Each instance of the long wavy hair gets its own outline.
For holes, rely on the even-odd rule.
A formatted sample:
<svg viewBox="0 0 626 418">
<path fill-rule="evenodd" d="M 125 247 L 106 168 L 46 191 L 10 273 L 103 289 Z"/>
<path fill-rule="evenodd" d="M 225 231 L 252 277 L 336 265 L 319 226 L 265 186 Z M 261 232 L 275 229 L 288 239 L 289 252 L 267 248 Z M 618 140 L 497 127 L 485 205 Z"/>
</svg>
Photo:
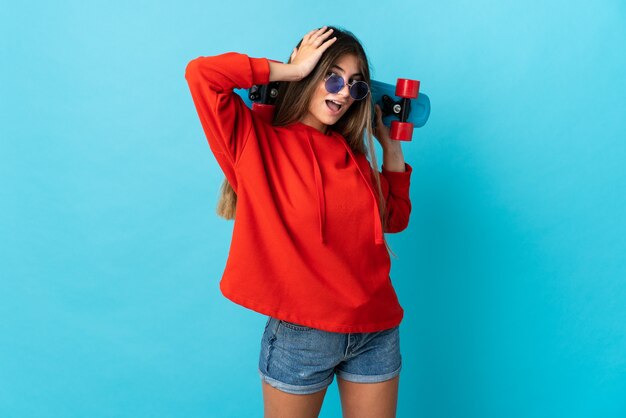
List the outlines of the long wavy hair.
<svg viewBox="0 0 626 418">
<path fill-rule="evenodd" d="M 338 39 L 324 52 L 316 66 L 308 76 L 298 81 L 288 82 L 284 81 L 279 83 L 279 93 L 276 101 L 274 117 L 272 124 L 276 126 L 286 126 L 302 120 L 308 112 L 309 102 L 318 84 L 331 70 L 332 65 L 345 55 L 354 55 L 357 59 L 360 72 L 363 76 L 363 80 L 371 86 L 370 69 L 366 54 L 359 40 L 349 31 L 328 25 L 327 29 L 333 29 L 332 36 Z M 387 226 L 386 206 L 382 191 L 380 176 L 374 145 L 372 119 L 373 111 L 373 103 L 370 95 L 367 99 L 355 101 L 341 118 L 330 128 L 342 135 L 354 153 L 366 155 L 373 170 L 379 205 L 379 213 L 384 232 Z M 224 219 L 234 219 L 236 210 L 237 196 L 227 179 L 223 180 L 216 210 L 217 214 Z M 383 239 L 387 250 L 397 258 L 389 246 L 383 234 Z M 302 42 L 302 38 L 296 47 L 299 48 Z M 364 141 L 367 136 L 367 147 Z M 291 61 L 289 57 L 287 64 Z"/>
</svg>

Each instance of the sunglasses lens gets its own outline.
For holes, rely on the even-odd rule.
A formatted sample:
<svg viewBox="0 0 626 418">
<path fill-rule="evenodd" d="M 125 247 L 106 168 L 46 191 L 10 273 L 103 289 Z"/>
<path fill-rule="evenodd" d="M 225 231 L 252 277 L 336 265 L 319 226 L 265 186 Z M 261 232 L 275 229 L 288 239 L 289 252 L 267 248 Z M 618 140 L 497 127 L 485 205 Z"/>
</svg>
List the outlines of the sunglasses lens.
<svg viewBox="0 0 626 418">
<path fill-rule="evenodd" d="M 340 91 L 343 87 L 344 86 L 344 82 L 343 78 L 335 74 L 333 74 L 329 76 L 329 77 L 326 81 L 325 85 L 326 89 L 329 93 L 336 93 Z"/>
<path fill-rule="evenodd" d="M 366 97 L 369 91 L 369 87 L 368 87 L 367 83 L 366 83 L 362 81 L 356 81 L 352 86 L 350 89 L 350 94 L 353 99 L 357 100 L 361 100 Z"/>
</svg>

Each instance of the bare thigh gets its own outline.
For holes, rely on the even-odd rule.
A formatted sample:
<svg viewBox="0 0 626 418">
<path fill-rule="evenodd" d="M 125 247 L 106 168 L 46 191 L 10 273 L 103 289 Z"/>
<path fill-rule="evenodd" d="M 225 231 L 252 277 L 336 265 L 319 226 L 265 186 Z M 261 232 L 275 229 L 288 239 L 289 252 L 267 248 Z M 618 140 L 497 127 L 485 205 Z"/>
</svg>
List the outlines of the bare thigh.
<svg viewBox="0 0 626 418">
<path fill-rule="evenodd" d="M 306 395 L 292 394 L 281 391 L 273 387 L 266 382 L 262 381 L 264 405 L 264 418 L 317 418 L 320 412 L 327 388 L 315 393 Z"/>
<path fill-rule="evenodd" d="M 347 381 L 338 377 L 337 379 L 343 414 L 343 418 L 395 418 L 397 405 L 399 381 L 399 375 L 394 378 L 380 383 L 356 383 Z"/>
</svg>

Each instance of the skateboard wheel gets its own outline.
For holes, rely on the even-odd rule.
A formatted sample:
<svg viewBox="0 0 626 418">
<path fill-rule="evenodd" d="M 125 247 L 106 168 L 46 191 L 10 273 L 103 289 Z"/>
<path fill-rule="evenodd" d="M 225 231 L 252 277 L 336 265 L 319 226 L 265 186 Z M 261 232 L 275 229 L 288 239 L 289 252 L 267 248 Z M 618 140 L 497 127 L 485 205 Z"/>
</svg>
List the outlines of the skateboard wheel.
<svg viewBox="0 0 626 418">
<path fill-rule="evenodd" d="M 395 121 L 392 121 L 391 124 L 390 134 L 390 138 L 394 140 L 410 141 L 412 139 L 412 135 L 414 127 L 412 123 Z"/>
<path fill-rule="evenodd" d="M 420 81 L 416 80 L 398 78 L 397 80 L 395 94 L 398 97 L 413 99 L 418 97 L 419 91 Z"/>
<path fill-rule="evenodd" d="M 252 110 L 258 115 L 266 122 L 271 124 L 273 120 L 274 115 L 275 107 L 274 105 L 270 105 L 258 103 L 252 103 Z"/>
</svg>

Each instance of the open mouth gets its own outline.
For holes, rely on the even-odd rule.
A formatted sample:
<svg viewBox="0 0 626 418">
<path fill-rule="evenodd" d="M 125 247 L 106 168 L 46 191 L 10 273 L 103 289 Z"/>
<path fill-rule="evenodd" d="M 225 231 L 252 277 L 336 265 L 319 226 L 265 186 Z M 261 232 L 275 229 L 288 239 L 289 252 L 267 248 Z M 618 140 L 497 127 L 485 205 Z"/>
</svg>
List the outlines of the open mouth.
<svg viewBox="0 0 626 418">
<path fill-rule="evenodd" d="M 333 102 L 335 101 L 330 100 L 326 100 L 326 104 L 329 109 L 334 113 L 338 113 L 340 111 L 343 106 L 340 104 Z"/>
</svg>

